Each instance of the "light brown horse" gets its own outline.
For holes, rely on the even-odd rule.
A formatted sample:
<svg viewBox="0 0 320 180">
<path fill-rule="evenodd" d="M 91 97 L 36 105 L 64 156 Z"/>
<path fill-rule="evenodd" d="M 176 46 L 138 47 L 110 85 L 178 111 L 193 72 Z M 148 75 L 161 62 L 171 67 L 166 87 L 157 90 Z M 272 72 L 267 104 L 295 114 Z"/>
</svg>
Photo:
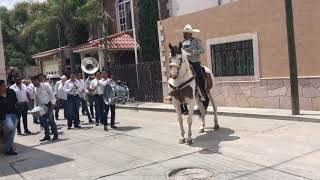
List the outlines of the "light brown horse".
<svg viewBox="0 0 320 180">
<path fill-rule="evenodd" d="M 170 61 L 170 65 L 171 77 L 169 80 L 169 88 L 172 99 L 173 104 L 177 113 L 181 132 L 179 140 L 180 144 L 187 142 L 188 145 L 192 144 L 192 133 L 191 129 L 192 123 L 192 117 L 194 113 L 194 107 L 197 103 L 200 113 L 201 121 L 200 132 L 203 133 L 205 129 L 205 124 L 206 108 L 203 103 L 197 90 L 196 82 L 195 77 L 188 61 L 188 53 L 182 49 L 182 45 L 180 42 L 179 47 L 168 44 L 171 51 Z M 214 128 L 215 130 L 219 129 L 218 119 L 217 114 L 217 108 L 215 102 L 213 98 L 213 89 L 214 85 L 213 80 L 213 75 L 210 71 L 205 72 L 207 92 L 210 102 L 212 103 L 214 112 Z M 181 109 L 180 107 L 183 103 L 187 103 L 189 108 L 188 119 L 188 137 L 185 141 L 185 134 Z"/>
</svg>

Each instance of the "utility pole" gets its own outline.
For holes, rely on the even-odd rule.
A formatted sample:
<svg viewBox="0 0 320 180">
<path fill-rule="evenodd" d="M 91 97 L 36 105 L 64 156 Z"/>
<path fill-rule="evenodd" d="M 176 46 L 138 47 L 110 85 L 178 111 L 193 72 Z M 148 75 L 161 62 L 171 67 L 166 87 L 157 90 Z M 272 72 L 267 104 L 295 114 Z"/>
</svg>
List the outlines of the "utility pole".
<svg viewBox="0 0 320 180">
<path fill-rule="evenodd" d="M 286 18 L 287 31 L 288 47 L 289 60 L 290 74 L 291 95 L 292 113 L 294 115 L 299 115 L 300 113 L 299 99 L 298 78 L 297 68 L 296 53 L 295 41 L 294 28 L 293 10 L 292 7 L 292 0 L 285 0 Z"/>
<path fill-rule="evenodd" d="M 135 21 L 134 17 L 135 19 L 134 4 L 133 5 L 134 1 L 134 0 L 132 0 L 130 1 L 131 13 L 132 26 L 133 32 L 134 43 L 134 48 L 135 60 L 136 68 L 137 84 L 138 90 L 140 87 L 139 77 L 138 64 L 138 58 L 137 45 L 136 30 L 135 25 Z"/>
</svg>

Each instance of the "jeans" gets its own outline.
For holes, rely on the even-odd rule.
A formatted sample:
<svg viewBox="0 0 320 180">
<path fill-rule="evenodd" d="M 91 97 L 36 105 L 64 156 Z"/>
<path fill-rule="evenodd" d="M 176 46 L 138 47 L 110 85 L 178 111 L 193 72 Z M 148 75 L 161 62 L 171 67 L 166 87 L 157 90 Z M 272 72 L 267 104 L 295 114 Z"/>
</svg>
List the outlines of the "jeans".
<svg viewBox="0 0 320 180">
<path fill-rule="evenodd" d="M 20 121 L 21 117 L 22 117 L 24 129 L 24 131 L 28 131 L 27 117 L 28 111 L 28 103 L 26 102 L 22 103 L 18 103 L 17 108 L 17 115 L 18 121 L 17 126 L 17 130 L 20 134 L 21 130 Z"/>
<path fill-rule="evenodd" d="M 80 102 L 82 106 L 82 113 L 83 111 L 85 115 L 86 114 L 88 118 L 88 121 L 91 122 L 92 121 L 88 108 L 86 99 L 82 97 L 80 97 Z"/>
<path fill-rule="evenodd" d="M 114 126 L 115 124 L 115 105 L 106 105 L 106 117 L 105 115 L 106 118 L 104 122 L 104 125 L 107 126 L 107 119 L 109 111 L 110 108 L 111 112 L 111 124 L 109 125 Z"/>
<path fill-rule="evenodd" d="M 56 103 L 55 112 L 55 117 L 58 121 L 59 116 L 59 112 L 61 107 L 63 108 L 64 112 L 64 118 L 67 118 L 66 102 L 66 100 L 62 99 L 58 99 Z"/>
<path fill-rule="evenodd" d="M 80 102 L 79 97 L 77 94 L 76 96 L 72 95 L 68 95 L 67 98 L 67 111 L 68 127 L 71 127 L 73 123 L 76 128 L 77 125 L 78 127 L 80 123 L 79 114 L 79 108 Z"/>
<path fill-rule="evenodd" d="M 106 119 L 105 110 L 105 104 L 103 98 L 103 96 L 101 95 L 94 95 L 95 103 L 96 119 L 96 123 L 104 123 L 105 119 Z"/>
<path fill-rule="evenodd" d="M 52 105 L 47 105 L 48 111 L 47 113 L 39 118 L 42 125 L 45 131 L 45 137 L 50 137 L 50 133 L 49 126 L 50 126 L 52 133 L 56 136 L 58 136 L 57 128 L 54 118 L 53 113 L 53 109 Z"/>
<path fill-rule="evenodd" d="M 93 109 L 94 105 L 94 95 L 90 95 L 88 94 L 87 96 L 90 108 L 90 111 L 91 117 L 94 117 L 94 107 Z"/>
<path fill-rule="evenodd" d="M 7 135 L 7 139 L 5 145 L 5 150 L 6 152 L 13 148 L 12 147 L 14 142 L 14 140 L 16 131 L 16 127 L 18 122 L 18 119 L 16 114 L 6 114 L 3 122 L 3 126 L 5 131 Z"/>
</svg>

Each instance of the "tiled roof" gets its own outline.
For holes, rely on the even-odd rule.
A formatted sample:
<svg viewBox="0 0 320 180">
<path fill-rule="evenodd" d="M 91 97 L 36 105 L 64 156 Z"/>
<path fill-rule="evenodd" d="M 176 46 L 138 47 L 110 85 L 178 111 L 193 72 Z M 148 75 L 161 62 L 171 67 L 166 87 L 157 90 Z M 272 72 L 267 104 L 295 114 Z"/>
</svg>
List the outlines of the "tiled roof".
<svg viewBox="0 0 320 180">
<path fill-rule="evenodd" d="M 80 51 L 83 49 L 91 48 L 96 47 L 101 47 L 112 50 L 123 50 L 134 49 L 135 45 L 135 42 L 133 38 L 129 35 L 124 32 L 123 32 L 108 36 L 104 38 L 93 40 L 87 43 L 82 44 L 77 46 L 73 48 L 73 51 Z M 139 48 L 139 46 L 137 43 L 137 47 Z"/>
<path fill-rule="evenodd" d="M 37 53 L 37 54 L 32 55 L 32 57 L 33 59 L 38 58 L 44 57 L 58 53 L 60 51 L 62 51 L 66 48 L 70 46 L 64 46 L 64 47 L 53 49 L 46 51 Z"/>
<path fill-rule="evenodd" d="M 134 49 L 135 47 L 135 42 L 133 38 L 129 35 L 123 32 L 122 33 L 118 33 L 110 36 L 107 36 L 105 39 L 105 46 L 109 49 Z M 140 45 L 136 44 L 138 48 L 140 47 L 138 46 Z"/>
<path fill-rule="evenodd" d="M 87 42 L 88 43 L 81 44 L 73 48 L 73 51 L 78 51 L 78 50 L 90 48 L 102 46 L 103 45 L 103 41 L 104 39 L 102 38 L 100 39 L 98 39 Z"/>
</svg>

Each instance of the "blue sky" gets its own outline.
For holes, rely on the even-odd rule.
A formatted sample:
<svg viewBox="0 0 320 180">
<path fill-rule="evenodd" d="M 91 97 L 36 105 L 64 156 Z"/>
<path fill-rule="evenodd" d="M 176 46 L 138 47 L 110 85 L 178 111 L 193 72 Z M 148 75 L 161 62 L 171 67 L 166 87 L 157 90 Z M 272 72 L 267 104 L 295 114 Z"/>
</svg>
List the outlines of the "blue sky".
<svg viewBox="0 0 320 180">
<path fill-rule="evenodd" d="M 5 6 L 10 9 L 12 9 L 17 2 L 22 2 L 24 1 L 31 2 L 29 1 L 34 2 L 42 2 L 46 0 L 0 0 L 0 6 Z"/>
</svg>

